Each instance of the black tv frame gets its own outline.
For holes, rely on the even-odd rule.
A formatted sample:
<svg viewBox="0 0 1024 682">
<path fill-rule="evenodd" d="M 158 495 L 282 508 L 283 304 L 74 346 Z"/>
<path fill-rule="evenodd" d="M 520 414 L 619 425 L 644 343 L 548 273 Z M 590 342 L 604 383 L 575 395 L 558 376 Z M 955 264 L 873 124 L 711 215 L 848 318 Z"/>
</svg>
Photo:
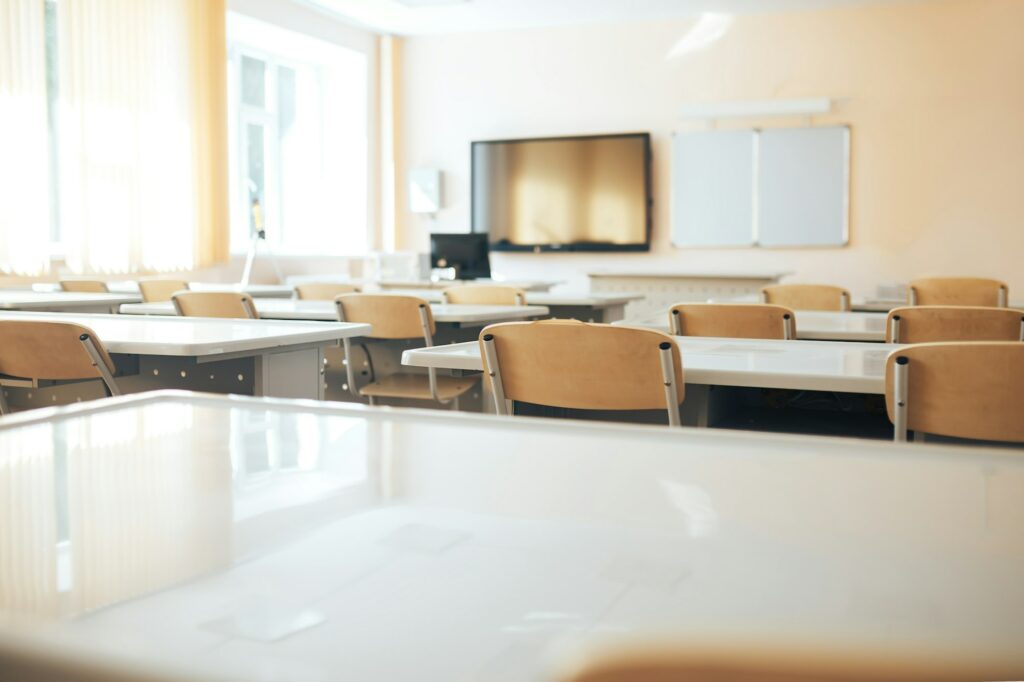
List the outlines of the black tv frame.
<svg viewBox="0 0 1024 682">
<path fill-rule="evenodd" d="M 633 138 L 640 138 L 644 140 L 645 150 L 645 241 L 641 244 L 618 244 L 607 242 L 579 242 L 568 244 L 537 244 L 525 245 L 496 242 L 489 238 L 490 251 L 510 252 L 650 252 L 651 244 L 653 206 L 651 133 L 647 132 L 633 133 L 607 134 L 471 141 L 470 151 L 471 179 L 470 196 L 471 202 L 471 233 L 489 233 L 489 230 L 482 230 L 476 223 L 476 213 L 473 209 L 472 204 L 476 196 L 475 149 L 477 145 L 488 144 L 503 144 L 533 142 Z"/>
</svg>

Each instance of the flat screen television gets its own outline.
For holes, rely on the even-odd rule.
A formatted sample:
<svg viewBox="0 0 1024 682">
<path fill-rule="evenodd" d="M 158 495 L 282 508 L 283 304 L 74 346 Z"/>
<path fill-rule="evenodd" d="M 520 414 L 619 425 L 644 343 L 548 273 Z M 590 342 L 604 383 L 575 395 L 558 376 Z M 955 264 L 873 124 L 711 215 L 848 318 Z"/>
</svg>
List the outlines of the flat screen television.
<svg viewBox="0 0 1024 682">
<path fill-rule="evenodd" d="M 472 232 L 489 234 L 490 249 L 500 251 L 647 251 L 650 247 L 651 217 L 651 147 L 649 133 L 472 142 L 471 147 L 471 196 Z"/>
</svg>

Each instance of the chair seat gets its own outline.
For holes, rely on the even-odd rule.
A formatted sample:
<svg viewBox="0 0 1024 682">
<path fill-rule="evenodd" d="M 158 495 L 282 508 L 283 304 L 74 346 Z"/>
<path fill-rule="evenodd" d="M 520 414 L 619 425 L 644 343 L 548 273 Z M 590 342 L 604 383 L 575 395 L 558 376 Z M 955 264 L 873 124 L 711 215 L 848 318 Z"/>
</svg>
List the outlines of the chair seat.
<svg viewBox="0 0 1024 682">
<path fill-rule="evenodd" d="M 359 393 L 363 396 L 408 399 L 432 400 L 428 376 L 424 374 L 416 374 L 398 373 L 380 379 L 361 388 Z M 468 377 L 437 376 L 437 383 L 438 395 L 441 400 L 446 401 L 459 397 L 475 386 L 480 379 L 480 375 Z"/>
</svg>

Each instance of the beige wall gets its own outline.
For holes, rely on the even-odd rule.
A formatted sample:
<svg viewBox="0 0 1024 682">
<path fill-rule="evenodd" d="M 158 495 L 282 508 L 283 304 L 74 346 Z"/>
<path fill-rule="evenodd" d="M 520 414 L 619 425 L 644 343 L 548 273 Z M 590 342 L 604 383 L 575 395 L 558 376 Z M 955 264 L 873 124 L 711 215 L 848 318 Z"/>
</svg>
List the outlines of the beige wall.
<svg viewBox="0 0 1024 682">
<path fill-rule="evenodd" d="M 398 178 L 413 166 L 435 166 L 445 171 L 444 208 L 437 216 L 436 229 L 464 232 L 469 226 L 469 141 L 479 139 L 649 130 L 654 134 L 654 229 L 652 253 L 606 255 L 498 254 L 494 268 L 510 276 L 562 277 L 581 285 L 585 269 L 655 267 L 794 270 L 794 280 L 836 281 L 866 296 L 877 286 L 928 274 L 988 275 L 1006 279 L 1018 298 L 1024 298 L 1024 113 L 1024 0 L 944 0 L 894 5 L 871 5 L 827 11 L 739 17 L 725 36 L 707 50 L 666 61 L 666 53 L 694 22 L 686 20 L 410 38 L 404 41 L 399 95 L 402 102 Z M 671 131 L 694 128 L 677 116 L 684 102 L 829 96 L 839 100 L 833 114 L 814 118 L 814 124 L 849 123 L 852 127 L 851 245 L 840 249 L 674 249 L 669 243 L 669 148 Z M 430 220 L 408 213 L 403 181 L 399 182 L 396 204 L 399 248 L 426 249 Z M 751 120 L 719 126 L 802 125 L 802 120 Z"/>
</svg>

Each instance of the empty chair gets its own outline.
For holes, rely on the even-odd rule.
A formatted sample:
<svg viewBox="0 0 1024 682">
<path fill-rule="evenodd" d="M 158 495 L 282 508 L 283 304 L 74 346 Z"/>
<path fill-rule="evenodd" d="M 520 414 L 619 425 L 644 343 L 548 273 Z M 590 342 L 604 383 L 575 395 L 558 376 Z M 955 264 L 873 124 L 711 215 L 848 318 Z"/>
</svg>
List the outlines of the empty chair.
<svg viewBox="0 0 1024 682">
<path fill-rule="evenodd" d="M 946 277 L 942 278 L 925 278 L 911 281 L 908 291 L 908 301 L 910 305 L 937 305 L 1003 307 L 1008 306 L 1008 289 L 1005 283 L 994 279 Z"/>
<path fill-rule="evenodd" d="M 525 292 L 517 287 L 493 285 L 463 285 L 443 290 L 444 302 L 454 304 L 501 305 L 525 305 Z"/>
<path fill-rule="evenodd" d="M 902 651 L 894 647 L 884 649 L 865 646 L 843 646 L 830 642 L 791 642 L 774 637 L 764 641 L 680 639 L 674 642 L 659 638 L 646 642 L 608 642 L 598 645 L 565 647 L 554 660 L 554 674 L 549 676 L 558 682 L 976 682 L 980 680 L 1020 679 L 1022 660 L 1011 657 L 993 660 L 975 655 L 956 654 L 939 650 L 923 651 L 919 648 Z"/>
<path fill-rule="evenodd" d="M 143 279 L 138 282 L 139 289 L 144 302 L 157 302 L 170 301 L 175 293 L 189 289 L 188 283 L 182 280 L 162 279 Z"/>
<path fill-rule="evenodd" d="M 6 377 L 27 380 L 68 381 L 101 379 L 109 395 L 121 395 L 113 378 L 115 367 L 104 346 L 93 331 L 87 327 L 65 322 L 35 321 L 0 321 L 0 374 Z M 0 389 L 0 415 L 8 412 L 6 401 Z"/>
<path fill-rule="evenodd" d="M 373 330 L 366 338 L 384 340 L 422 339 L 426 347 L 432 346 L 436 327 L 429 303 L 419 297 L 382 294 L 347 294 L 336 298 L 338 320 L 370 324 Z M 419 400 L 431 400 L 458 408 L 458 399 L 477 384 L 479 377 L 462 377 L 438 376 L 436 368 L 429 368 L 427 374 L 398 373 L 378 378 L 371 372 L 370 382 L 357 390 L 352 361 L 345 362 L 349 389 L 353 395 L 366 397 L 372 405 L 380 398 Z M 346 358 L 352 358 L 350 339 L 343 339 Z"/>
<path fill-rule="evenodd" d="M 886 343 L 914 343 L 964 341 L 1024 341 L 1024 312 L 1005 308 L 961 306 L 916 306 L 892 309 L 888 316 L 886 326 Z"/>
<path fill-rule="evenodd" d="M 764 303 L 781 305 L 796 310 L 841 311 L 848 311 L 851 307 L 851 300 L 849 291 L 840 287 L 829 285 L 807 284 L 787 284 L 769 286 L 762 288 L 762 299 Z"/>
<path fill-rule="evenodd" d="M 889 355 L 886 366 L 886 402 L 889 419 L 894 423 L 894 438 L 898 441 L 906 440 L 908 431 L 962 438 L 1024 443 L 1024 421 L 1021 417 L 1021 403 L 1024 398 L 1024 342 L 957 342 L 913 345 L 899 349 Z"/>
<path fill-rule="evenodd" d="M 322 283 L 310 283 L 299 285 L 295 287 L 297 298 L 301 300 L 335 300 L 339 295 L 360 292 L 360 288 L 354 285 L 341 283 L 324 282 Z"/>
<path fill-rule="evenodd" d="M 669 324 L 673 334 L 681 336 L 700 336 L 769 339 L 794 339 L 796 335 L 794 311 L 780 305 L 760 304 L 694 304 L 677 304 L 669 312 Z"/>
<path fill-rule="evenodd" d="M 507 414 L 506 400 L 517 401 L 552 407 L 614 411 L 666 409 L 670 425 L 680 424 L 679 406 L 684 396 L 683 370 L 679 350 L 672 337 L 654 330 L 580 322 L 573 320 L 546 320 L 531 322 L 516 322 L 491 325 L 482 330 L 480 337 L 485 372 L 490 380 L 497 413 Z"/>
<path fill-rule="evenodd" d="M 68 292 L 85 293 L 109 293 L 108 285 L 105 282 L 97 280 L 62 280 L 59 282 L 62 291 Z"/>
<path fill-rule="evenodd" d="M 250 295 L 246 293 L 224 292 L 177 292 L 171 298 L 179 316 L 243 319 L 258 319 L 258 315 L 253 301 Z"/>
</svg>

